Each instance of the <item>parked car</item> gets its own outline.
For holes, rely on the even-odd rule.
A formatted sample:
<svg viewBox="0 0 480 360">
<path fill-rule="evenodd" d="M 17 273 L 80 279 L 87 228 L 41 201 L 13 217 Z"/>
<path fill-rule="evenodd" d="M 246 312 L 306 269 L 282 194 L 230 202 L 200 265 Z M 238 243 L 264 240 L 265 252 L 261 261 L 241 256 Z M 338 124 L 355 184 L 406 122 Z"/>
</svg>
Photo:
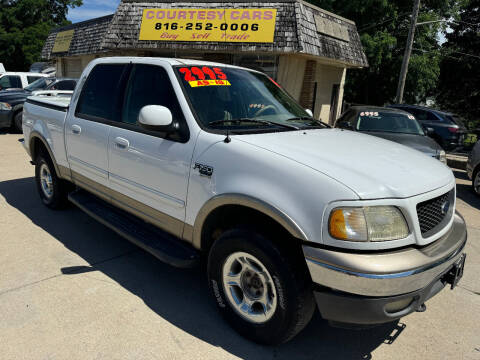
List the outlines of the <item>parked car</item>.
<svg viewBox="0 0 480 360">
<path fill-rule="evenodd" d="M 56 72 L 56 69 L 54 65 L 50 63 L 46 62 L 34 62 L 30 67 L 29 71 L 31 72 L 35 72 L 47 74 L 50 76 L 55 76 Z"/>
<path fill-rule="evenodd" d="M 467 162 L 466 168 L 469 179 L 472 180 L 472 190 L 480 197 L 480 141 L 477 141 L 470 153 Z"/>
<path fill-rule="evenodd" d="M 41 73 L 25 72 L 5 72 L 0 74 L 0 91 L 10 89 L 22 89 L 28 86 L 28 85 L 41 78 L 48 77 L 49 75 Z"/>
<path fill-rule="evenodd" d="M 0 128 L 5 127 L 10 127 L 15 130 L 21 132 L 22 130 L 22 113 L 24 103 L 27 97 L 37 93 L 41 90 L 48 90 L 51 94 L 53 90 L 58 91 L 72 91 L 75 87 L 78 79 L 65 78 L 41 77 L 32 83 L 24 89 L 13 89 L 0 91 Z"/>
<path fill-rule="evenodd" d="M 257 71 L 217 63 L 180 59 L 116 57 L 95 59 L 85 69 L 71 99 L 30 97 L 25 102 L 23 123 L 24 145 L 35 166 L 35 181 L 41 201 L 48 207 L 56 209 L 69 200 L 81 209 L 118 233 L 165 262 L 178 267 L 196 266 L 203 253 L 207 262 L 208 285 L 219 312 L 241 334 L 259 343 L 276 344 L 290 340 L 308 324 L 317 305 L 323 318 L 337 323 L 370 324 L 390 322 L 417 310 L 425 310 L 424 303 L 448 284 L 454 287 L 462 276 L 465 258 L 463 251 L 467 237 L 465 222 L 455 211 L 455 177 L 447 167 L 415 150 L 375 137 L 325 126 L 314 119 L 269 77 Z"/>
<path fill-rule="evenodd" d="M 335 127 L 356 131 L 379 137 L 405 145 L 420 151 L 427 155 L 435 158 L 446 164 L 446 155 L 444 150 L 433 140 L 426 135 L 433 130 L 422 127 L 413 115 L 401 110 L 382 107 L 362 106 L 353 106 L 343 113 L 335 123 Z"/>
<path fill-rule="evenodd" d="M 430 135 L 441 147 L 447 151 L 452 151 L 462 147 L 467 130 L 460 117 L 454 114 L 416 105 L 396 104 L 388 106 L 390 107 L 404 110 L 412 114 L 421 124 L 434 130 L 433 134 Z"/>
</svg>

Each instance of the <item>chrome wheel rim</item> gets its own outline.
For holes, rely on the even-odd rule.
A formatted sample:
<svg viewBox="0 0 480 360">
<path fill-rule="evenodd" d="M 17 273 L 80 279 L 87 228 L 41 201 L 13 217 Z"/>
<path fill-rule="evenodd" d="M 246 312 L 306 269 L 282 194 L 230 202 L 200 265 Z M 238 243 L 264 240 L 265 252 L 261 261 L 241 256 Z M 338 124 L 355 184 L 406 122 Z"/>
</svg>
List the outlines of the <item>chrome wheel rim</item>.
<svg viewBox="0 0 480 360">
<path fill-rule="evenodd" d="M 40 182 L 42 191 L 46 197 L 50 199 L 53 195 L 53 186 L 52 177 L 49 169 L 47 165 L 46 164 L 42 164 L 40 168 Z"/>
<path fill-rule="evenodd" d="M 263 323 L 267 321 L 274 315 L 277 305 L 277 296 L 275 286 L 272 277 L 266 268 L 257 258 L 250 254 L 243 252 L 236 252 L 228 256 L 224 264 L 222 270 L 224 291 L 229 302 L 232 307 L 240 316 L 249 321 L 255 323 Z"/>
<path fill-rule="evenodd" d="M 477 172 L 474 179 L 473 183 L 474 185 L 474 189 L 477 194 L 480 194 L 480 171 L 477 171 Z"/>
</svg>

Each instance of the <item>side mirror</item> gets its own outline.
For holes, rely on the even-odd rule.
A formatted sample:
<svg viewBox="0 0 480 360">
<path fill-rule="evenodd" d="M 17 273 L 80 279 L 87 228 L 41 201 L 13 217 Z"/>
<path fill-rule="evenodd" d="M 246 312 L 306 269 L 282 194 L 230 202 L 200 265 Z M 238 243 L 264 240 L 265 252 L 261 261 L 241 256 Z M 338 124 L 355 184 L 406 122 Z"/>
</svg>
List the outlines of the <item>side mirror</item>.
<svg viewBox="0 0 480 360">
<path fill-rule="evenodd" d="M 351 123 L 349 122 L 344 122 L 339 124 L 337 125 L 339 126 L 334 126 L 342 129 L 350 130 L 353 130 L 353 127 Z"/>
<path fill-rule="evenodd" d="M 305 109 L 305 110 L 309 116 L 313 117 L 313 112 L 309 109 Z"/>
<path fill-rule="evenodd" d="M 432 136 L 435 132 L 433 128 L 429 127 L 424 127 L 425 134 L 428 136 Z"/>
<path fill-rule="evenodd" d="M 140 125 L 145 128 L 149 130 L 164 132 L 170 132 L 174 130 L 174 127 L 172 123 L 172 115 L 170 110 L 166 107 L 158 105 L 147 105 L 142 108 L 139 113 L 138 120 Z"/>
</svg>

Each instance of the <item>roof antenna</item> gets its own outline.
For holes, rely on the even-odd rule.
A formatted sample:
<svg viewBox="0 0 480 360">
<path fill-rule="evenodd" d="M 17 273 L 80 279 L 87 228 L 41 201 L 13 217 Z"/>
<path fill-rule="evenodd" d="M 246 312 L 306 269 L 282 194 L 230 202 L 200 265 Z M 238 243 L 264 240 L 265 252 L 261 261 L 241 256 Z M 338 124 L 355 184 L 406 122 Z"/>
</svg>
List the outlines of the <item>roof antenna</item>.
<svg viewBox="0 0 480 360">
<path fill-rule="evenodd" d="M 231 141 L 230 134 L 229 136 L 229 131 L 227 128 L 226 133 L 226 138 L 224 139 L 224 143 L 230 143 Z"/>
</svg>

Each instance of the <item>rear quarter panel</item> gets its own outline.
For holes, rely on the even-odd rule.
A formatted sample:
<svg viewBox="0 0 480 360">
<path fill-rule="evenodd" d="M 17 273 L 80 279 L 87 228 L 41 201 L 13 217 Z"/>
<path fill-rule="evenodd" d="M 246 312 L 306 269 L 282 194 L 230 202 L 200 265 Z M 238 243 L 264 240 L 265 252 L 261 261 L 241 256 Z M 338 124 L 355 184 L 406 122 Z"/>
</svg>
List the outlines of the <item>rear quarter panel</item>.
<svg viewBox="0 0 480 360">
<path fill-rule="evenodd" d="M 66 158 L 64 138 L 64 125 L 67 112 L 36 104 L 27 101 L 24 105 L 23 116 L 23 131 L 25 138 L 25 143 L 28 148 L 28 150 L 31 154 L 30 144 L 33 136 L 40 136 L 46 141 L 52 152 L 56 163 L 65 167 L 68 167 L 68 163 Z"/>
</svg>

